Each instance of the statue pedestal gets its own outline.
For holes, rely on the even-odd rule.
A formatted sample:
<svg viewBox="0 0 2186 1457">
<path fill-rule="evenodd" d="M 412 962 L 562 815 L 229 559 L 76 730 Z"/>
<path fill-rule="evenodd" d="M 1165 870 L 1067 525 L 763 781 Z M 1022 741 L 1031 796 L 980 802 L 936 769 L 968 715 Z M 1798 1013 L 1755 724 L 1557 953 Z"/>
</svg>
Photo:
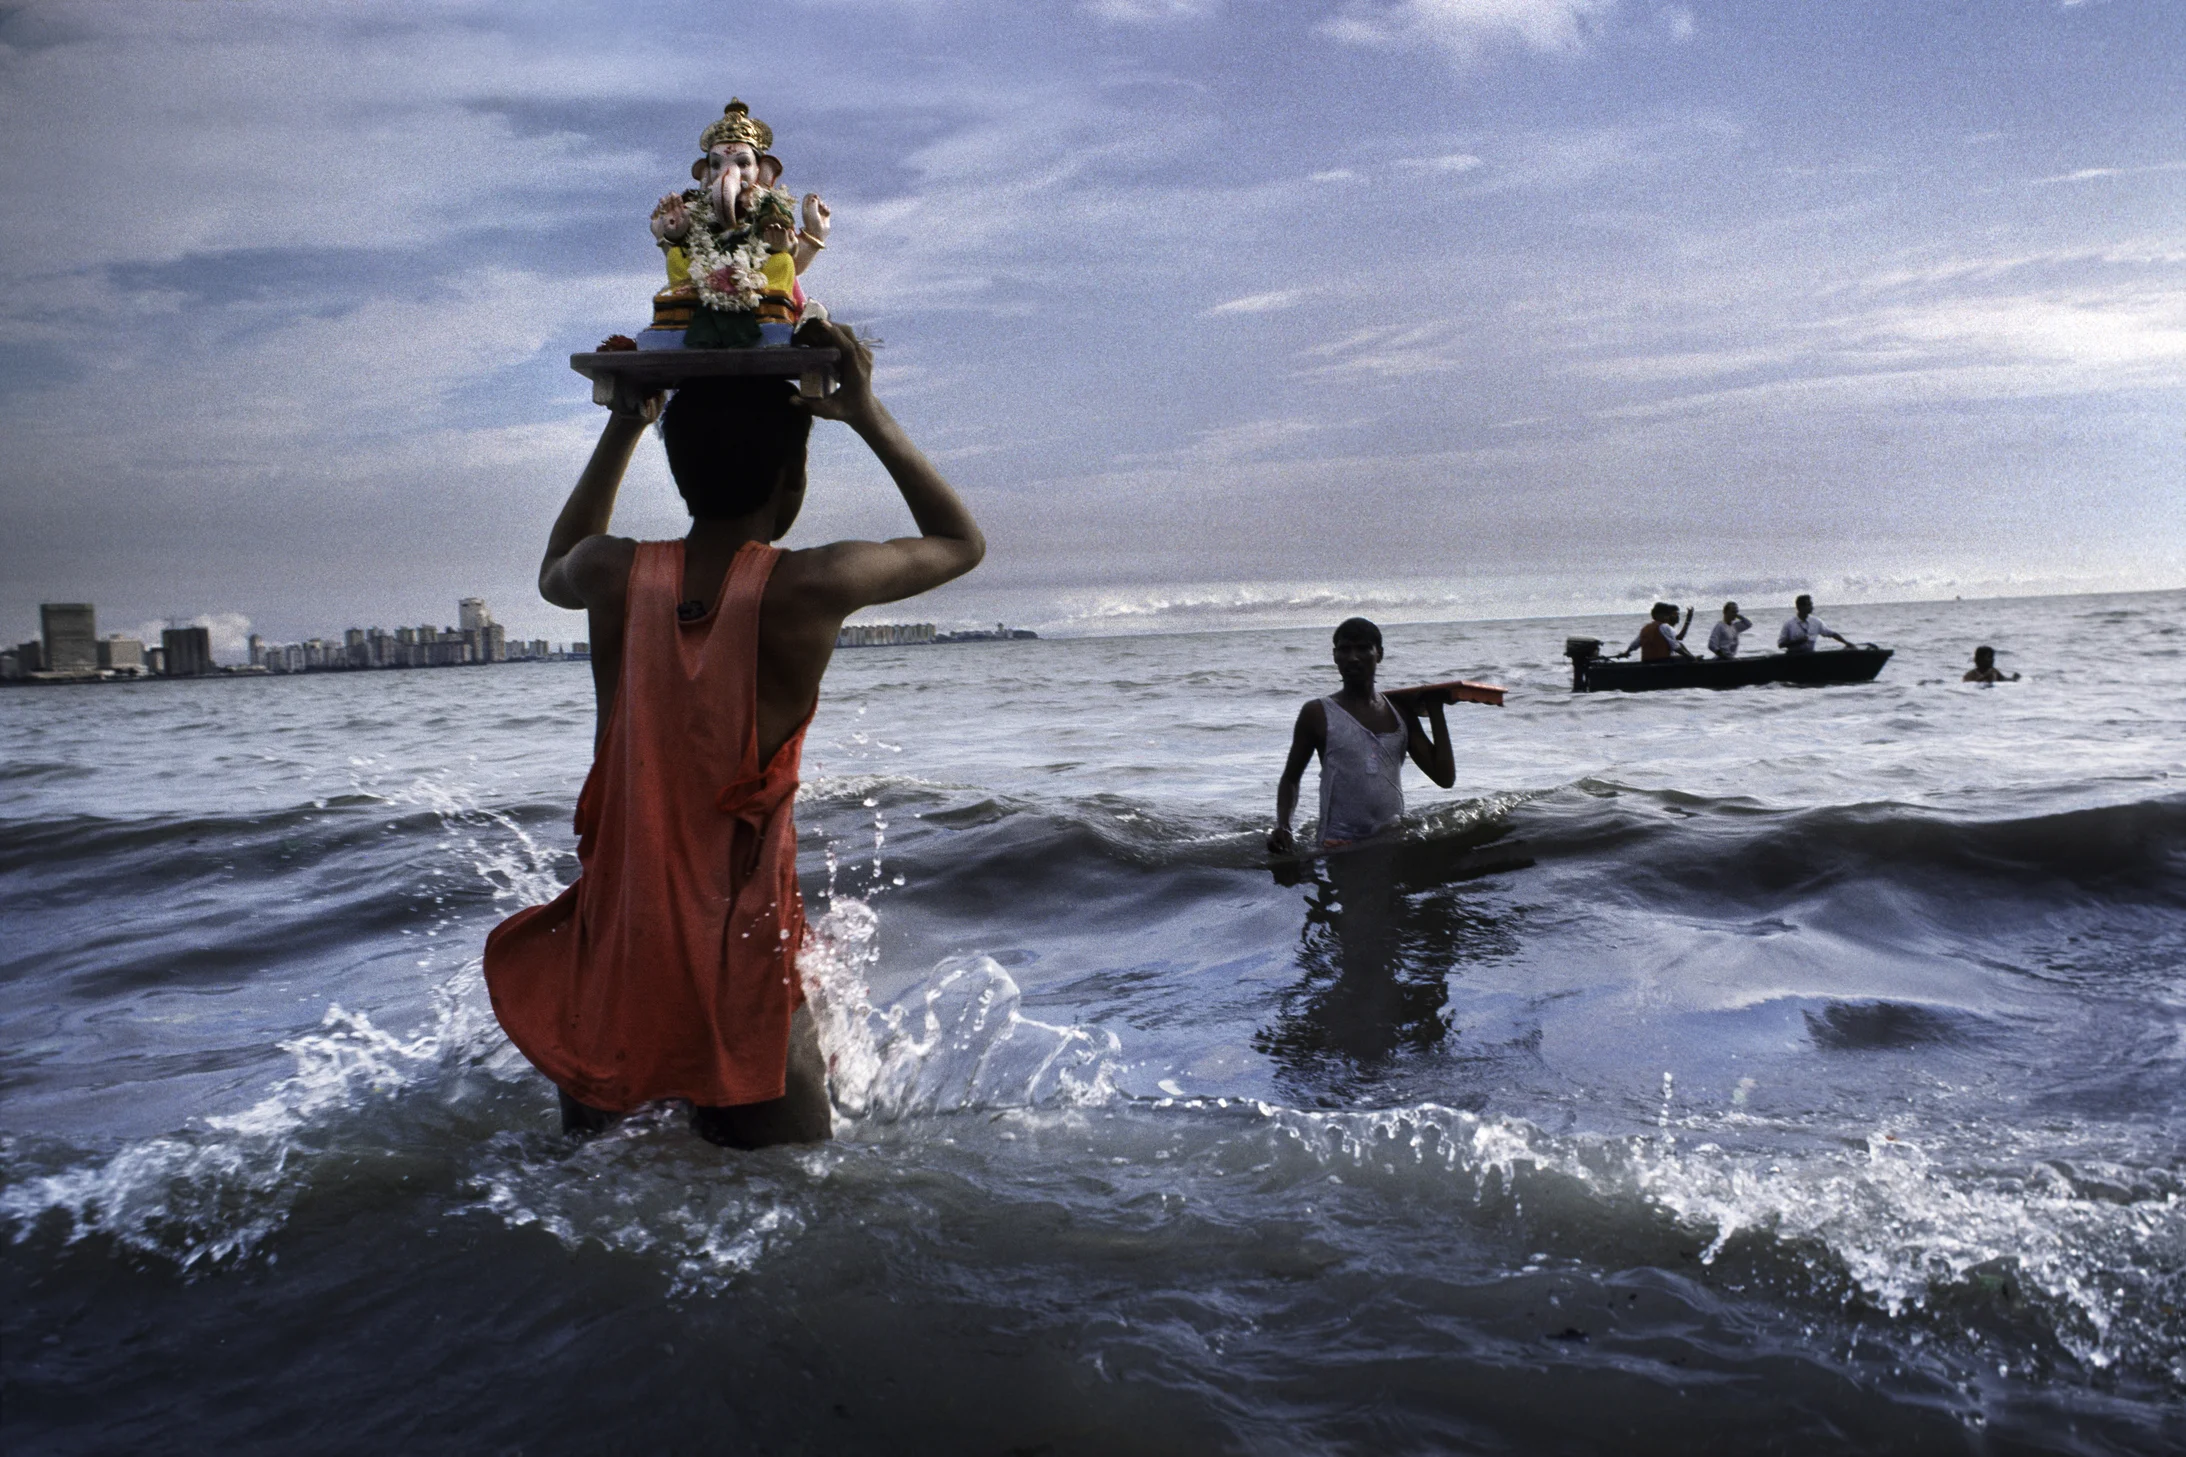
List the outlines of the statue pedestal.
<svg viewBox="0 0 2186 1457">
<path fill-rule="evenodd" d="M 823 396 L 831 386 L 840 353 L 836 349 L 787 346 L 734 349 L 652 349 L 578 353 L 571 356 L 571 368 L 592 381 L 594 402 L 632 412 L 647 395 L 678 387 L 691 379 L 725 376 L 768 376 L 798 379 L 800 393 L 809 397 Z"/>
</svg>

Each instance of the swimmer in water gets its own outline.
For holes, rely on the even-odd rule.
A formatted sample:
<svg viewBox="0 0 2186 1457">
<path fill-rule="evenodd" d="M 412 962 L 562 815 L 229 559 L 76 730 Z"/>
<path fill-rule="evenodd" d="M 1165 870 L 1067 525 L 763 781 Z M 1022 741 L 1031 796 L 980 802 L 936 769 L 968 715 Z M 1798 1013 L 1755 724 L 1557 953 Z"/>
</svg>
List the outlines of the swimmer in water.
<svg viewBox="0 0 2186 1457">
<path fill-rule="evenodd" d="M 1963 674 L 1962 681 L 1986 684 L 2018 681 L 2020 676 L 2016 671 L 2007 675 L 2000 672 L 1995 665 L 1995 650 L 1991 646 L 1983 645 L 1976 648 L 1974 656 L 1974 667 Z"/>
</svg>

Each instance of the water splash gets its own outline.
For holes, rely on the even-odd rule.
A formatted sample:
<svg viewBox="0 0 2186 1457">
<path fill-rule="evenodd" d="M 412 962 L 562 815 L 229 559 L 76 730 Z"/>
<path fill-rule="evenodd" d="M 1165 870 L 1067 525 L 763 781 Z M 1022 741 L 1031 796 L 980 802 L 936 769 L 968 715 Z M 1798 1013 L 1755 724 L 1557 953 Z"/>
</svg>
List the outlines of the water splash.
<svg viewBox="0 0 2186 1457">
<path fill-rule="evenodd" d="M 389 803 L 412 805 L 428 810 L 441 821 L 443 844 L 491 889 L 495 900 L 520 906 L 544 903 L 559 895 L 565 886 L 561 871 L 572 868 L 573 852 L 545 846 L 509 814 L 480 805 L 472 787 L 440 777 L 419 776 L 383 796 Z M 381 793 L 358 779 L 359 792 Z"/>
<path fill-rule="evenodd" d="M 249 1257 L 285 1223 L 321 1155 L 343 1148 L 358 1136 L 356 1111 L 375 1100 L 390 1100 L 438 1067 L 450 1046 L 467 1045 L 477 1026 L 459 987 L 445 988 L 432 1029 L 407 1041 L 376 1027 L 367 1014 L 330 1006 L 318 1030 L 278 1044 L 294 1059 L 294 1071 L 258 1102 L 239 1113 L 206 1119 L 202 1127 L 129 1144 L 107 1159 L 13 1182 L 0 1194 L 0 1219 L 12 1225 L 16 1244 L 57 1219 L 67 1245 L 98 1234 L 128 1249 L 169 1259 L 182 1268 Z M 384 1148 L 368 1145 L 350 1150 L 368 1156 Z"/>
<path fill-rule="evenodd" d="M 1523 1220 L 1527 1205 L 1552 1211 L 1549 1228 L 1592 1228 L 1579 1257 L 1597 1256 L 1605 1236 L 1647 1244 L 1650 1224 L 1678 1242 L 1693 1241 L 1703 1268 L 1736 1257 L 1801 1277 L 1815 1294 L 1863 1304 L 1894 1320 L 1921 1320 L 1974 1297 L 2037 1313 L 2062 1352 L 2094 1371 L 2130 1365 L 2186 1385 L 2186 1363 L 2177 1314 L 2186 1271 L 2186 1185 L 2174 1177 L 2112 1170 L 2122 1184 L 2047 1164 L 1989 1169 L 1947 1166 L 1904 1135 L 1878 1131 L 1857 1148 L 1795 1154 L 1738 1152 L 1708 1141 L 1686 1149 L 1667 1136 L 1552 1135 L 1524 1119 L 1479 1115 L 1429 1104 L 1365 1113 L 1301 1111 L 1260 1104 L 1258 1110 L 1277 1147 L 1309 1159 L 1308 1174 L 1337 1167 L 1365 1180 L 1452 1179 L 1460 1196 Z M 1675 1255 L 1653 1248 L 1635 1258 L 1674 1265 Z"/>
<path fill-rule="evenodd" d="M 940 964 L 926 982 L 883 1010 L 872 1003 L 866 972 L 877 960 L 878 919 L 865 902 L 840 897 L 819 923 L 800 963 L 828 1062 L 831 1094 L 841 1115 L 890 1123 L 912 1115 L 1054 1104 L 1093 1105 L 1111 1100 L 1120 1044 L 1107 1030 L 1044 1023 L 1022 1015 L 1020 990 L 1004 968 L 987 956 L 954 957 Z"/>
<path fill-rule="evenodd" d="M 475 955 L 432 987 L 425 1030 L 406 1039 L 377 1026 L 369 1013 L 332 1004 L 316 1028 L 274 1044 L 292 1060 L 292 1070 L 249 1107 L 174 1133 L 130 1143 L 106 1158 L 22 1178 L 11 1149 L 8 1186 L 0 1192 L 0 1217 L 19 1244 L 37 1230 L 58 1225 L 64 1244 L 102 1235 L 125 1248 L 170 1259 L 184 1269 L 251 1257 L 281 1227 L 328 1154 L 342 1151 L 358 1161 L 394 1157 L 393 1144 L 360 1114 L 471 1066 L 506 1077 L 518 1076 L 521 1063 L 492 1018 Z M 557 852 L 545 849 L 506 814 L 480 807 L 467 788 L 420 776 L 387 795 L 365 782 L 366 764 L 351 764 L 358 792 L 386 802 L 424 806 L 441 821 L 443 844 L 501 899 L 544 900 L 558 892 Z M 453 912 L 435 912 L 433 930 L 456 922 Z"/>
</svg>

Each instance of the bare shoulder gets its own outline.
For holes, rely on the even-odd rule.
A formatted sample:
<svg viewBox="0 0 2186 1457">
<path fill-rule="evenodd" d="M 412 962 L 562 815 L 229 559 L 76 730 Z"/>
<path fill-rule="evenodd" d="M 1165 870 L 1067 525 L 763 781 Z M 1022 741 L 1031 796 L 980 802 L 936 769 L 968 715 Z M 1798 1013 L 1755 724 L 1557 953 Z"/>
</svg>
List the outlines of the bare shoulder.
<svg viewBox="0 0 2186 1457">
<path fill-rule="evenodd" d="M 843 572 L 843 549 L 853 543 L 837 542 L 815 547 L 783 550 L 768 580 L 767 593 L 770 602 L 821 607 L 834 595 Z"/>
<path fill-rule="evenodd" d="M 1321 698 L 1316 697 L 1305 701 L 1298 714 L 1295 730 L 1298 735 L 1318 742 L 1325 737 L 1326 729 L 1325 704 Z"/>
<path fill-rule="evenodd" d="M 570 549 L 563 565 L 568 579 L 589 606 L 621 596 L 625 591 L 638 544 L 634 539 L 595 534 L 583 539 Z"/>
<path fill-rule="evenodd" d="M 874 602 L 891 600 L 909 593 L 891 590 L 886 570 L 902 553 L 903 543 L 842 540 L 808 548 L 785 550 L 777 563 L 767 592 L 771 602 L 817 613 L 843 615 Z M 913 591 L 929 584 L 918 583 Z"/>
</svg>

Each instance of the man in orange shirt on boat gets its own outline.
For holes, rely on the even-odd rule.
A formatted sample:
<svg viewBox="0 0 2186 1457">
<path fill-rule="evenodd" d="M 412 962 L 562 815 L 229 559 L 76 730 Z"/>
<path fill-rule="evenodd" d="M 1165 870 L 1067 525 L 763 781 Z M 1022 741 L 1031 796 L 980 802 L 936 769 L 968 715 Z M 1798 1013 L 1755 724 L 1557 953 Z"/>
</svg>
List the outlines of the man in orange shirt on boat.
<svg viewBox="0 0 2186 1457">
<path fill-rule="evenodd" d="M 811 322 L 798 341 L 841 350 L 838 389 L 819 399 L 799 398 L 787 380 L 750 378 L 693 380 L 667 405 L 612 417 L 552 531 L 539 577 L 547 601 L 588 612 L 597 713 L 594 764 L 576 807 L 580 877 L 551 903 L 517 912 L 487 937 L 484 971 L 496 1014 L 512 1041 L 560 1090 L 564 1132 L 593 1133 L 645 1102 L 688 1100 L 700 1136 L 732 1148 L 827 1139 L 832 1128 L 824 1065 L 795 964 L 805 932 L 792 812 L 802 741 L 843 619 L 861 607 L 904 599 L 966 573 L 982 559 L 985 541 L 969 510 L 871 392 L 871 355 L 846 328 Z M 805 495 L 806 442 L 813 416 L 849 424 L 893 476 L 920 534 L 882 542 L 847 541 L 796 551 L 772 546 L 793 524 Z M 622 477 L 644 426 L 657 415 L 673 476 L 694 520 L 683 540 L 643 543 L 606 534 Z"/>
<path fill-rule="evenodd" d="M 1676 657 L 1691 658 L 1692 654 L 1682 643 L 1693 618 L 1693 608 L 1686 607 L 1684 626 L 1678 626 L 1678 609 L 1670 603 L 1657 602 L 1651 610 L 1650 618 L 1627 648 L 1615 656 L 1622 659 L 1636 650 L 1640 652 L 1642 662 L 1664 662 Z"/>
</svg>

